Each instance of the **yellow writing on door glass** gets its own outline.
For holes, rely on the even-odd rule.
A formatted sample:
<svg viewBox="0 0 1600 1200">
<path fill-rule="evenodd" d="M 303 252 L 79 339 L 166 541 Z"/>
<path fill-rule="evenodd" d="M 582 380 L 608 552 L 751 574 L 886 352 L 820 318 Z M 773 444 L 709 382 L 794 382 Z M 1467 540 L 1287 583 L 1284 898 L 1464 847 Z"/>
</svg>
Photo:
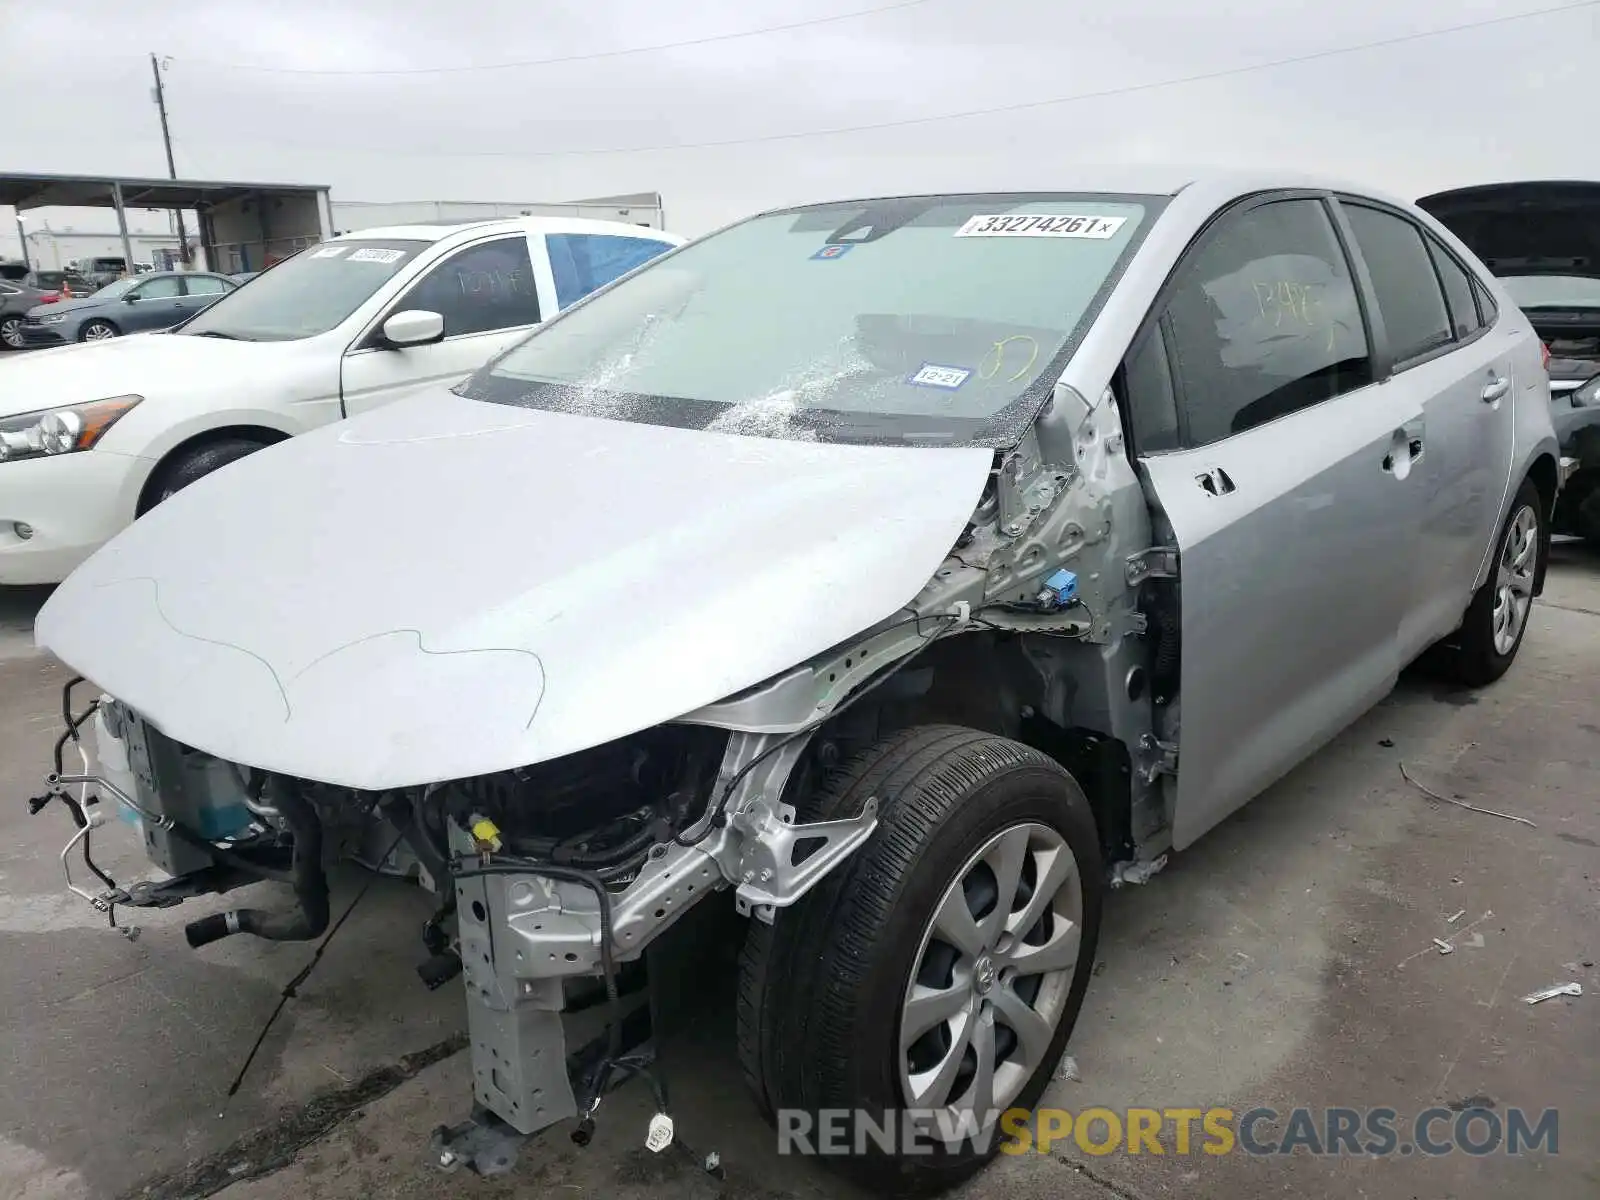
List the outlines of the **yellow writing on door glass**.
<svg viewBox="0 0 1600 1200">
<path fill-rule="evenodd" d="M 1274 280 L 1252 280 L 1251 285 L 1262 319 L 1271 321 L 1275 329 L 1299 327 L 1311 332 L 1320 330 L 1326 332 L 1326 349 L 1331 352 L 1334 348 L 1335 328 L 1321 297 L 1325 285 L 1300 283 L 1286 279 Z"/>
</svg>

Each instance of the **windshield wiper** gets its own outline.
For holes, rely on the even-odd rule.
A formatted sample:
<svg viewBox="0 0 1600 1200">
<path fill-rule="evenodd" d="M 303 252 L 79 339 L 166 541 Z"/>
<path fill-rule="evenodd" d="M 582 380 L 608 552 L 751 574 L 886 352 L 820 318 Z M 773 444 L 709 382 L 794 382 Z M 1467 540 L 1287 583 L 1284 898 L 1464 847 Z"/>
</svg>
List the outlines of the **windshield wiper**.
<svg viewBox="0 0 1600 1200">
<path fill-rule="evenodd" d="M 191 333 L 190 336 L 205 337 L 211 337 L 225 340 L 246 341 L 252 340 L 235 334 L 214 330 L 204 330 Z"/>
</svg>

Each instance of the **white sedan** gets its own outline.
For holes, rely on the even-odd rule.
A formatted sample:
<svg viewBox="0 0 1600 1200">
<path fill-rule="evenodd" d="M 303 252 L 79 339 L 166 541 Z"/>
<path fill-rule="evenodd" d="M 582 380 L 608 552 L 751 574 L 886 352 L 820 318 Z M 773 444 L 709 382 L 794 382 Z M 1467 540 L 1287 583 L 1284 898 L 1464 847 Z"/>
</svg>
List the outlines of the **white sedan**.
<svg viewBox="0 0 1600 1200">
<path fill-rule="evenodd" d="M 172 331 L 47 350 L 0 365 L 0 585 L 54 584 L 135 517 L 205 474 L 275 442 L 399 398 L 419 388 L 464 377 L 542 320 L 684 241 L 672 234 L 624 223 L 548 218 L 521 218 L 461 224 L 394 227 L 349 233 L 301 251 Z"/>
</svg>

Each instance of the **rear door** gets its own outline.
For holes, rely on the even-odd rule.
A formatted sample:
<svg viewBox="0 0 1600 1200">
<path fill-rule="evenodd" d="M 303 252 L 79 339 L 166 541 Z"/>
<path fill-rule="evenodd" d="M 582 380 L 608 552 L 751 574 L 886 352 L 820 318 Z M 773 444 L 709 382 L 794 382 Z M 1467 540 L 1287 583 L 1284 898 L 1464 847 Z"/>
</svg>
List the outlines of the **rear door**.
<svg viewBox="0 0 1600 1200">
<path fill-rule="evenodd" d="M 182 278 L 185 291 L 182 308 L 185 318 L 194 315 L 210 305 L 235 286 L 232 282 L 215 275 L 187 275 Z"/>
<path fill-rule="evenodd" d="M 184 318 L 182 282 L 177 276 L 161 276 L 140 284 L 129 293 L 129 299 L 120 313 L 114 314 L 112 318 L 125 333 L 165 329 Z"/>
<path fill-rule="evenodd" d="M 1418 471 L 1424 497 L 1419 539 L 1404 565 L 1413 591 L 1399 634 L 1402 658 L 1408 660 L 1459 626 L 1496 527 L 1510 479 L 1513 455 L 1516 333 L 1486 326 L 1467 269 L 1435 238 L 1404 213 L 1369 201 L 1341 197 L 1339 204 L 1371 281 L 1376 313 L 1394 365 L 1386 386 L 1423 410 Z"/>
<path fill-rule="evenodd" d="M 533 327 L 540 320 L 540 307 L 527 234 L 497 236 L 459 248 L 437 263 L 393 303 L 342 359 L 342 389 L 346 416 L 356 414 L 442 381 L 453 383 L 470 374 Z M 444 340 L 431 345 L 392 347 L 382 336 L 382 324 L 390 315 L 405 310 L 437 311 L 444 319 Z"/>
<path fill-rule="evenodd" d="M 1404 567 L 1419 525 L 1421 499 L 1409 446 L 1423 413 L 1402 394 L 1373 383 L 1382 374 L 1328 197 L 1294 194 L 1252 199 L 1221 214 L 1185 256 L 1126 367 L 1134 440 L 1146 482 L 1180 549 L 1180 732 L 1173 837 L 1181 849 L 1278 778 L 1387 693 L 1399 673 L 1397 633 L 1409 594 Z M 1171 403 L 1157 394 L 1170 379 Z"/>
</svg>

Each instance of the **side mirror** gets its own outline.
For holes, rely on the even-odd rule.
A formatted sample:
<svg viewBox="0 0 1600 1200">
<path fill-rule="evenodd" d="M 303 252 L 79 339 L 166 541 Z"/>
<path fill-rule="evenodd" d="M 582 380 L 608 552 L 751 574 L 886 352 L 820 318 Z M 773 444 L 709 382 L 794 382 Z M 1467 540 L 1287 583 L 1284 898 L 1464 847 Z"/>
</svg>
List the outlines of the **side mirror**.
<svg viewBox="0 0 1600 1200">
<path fill-rule="evenodd" d="M 127 304 L 136 303 L 140 298 L 136 293 L 130 293 L 122 297 L 122 301 Z"/>
<path fill-rule="evenodd" d="M 389 316 L 382 326 L 383 336 L 392 347 L 403 347 L 437 343 L 444 338 L 444 318 L 440 313 L 424 310 L 403 310 Z"/>
</svg>

